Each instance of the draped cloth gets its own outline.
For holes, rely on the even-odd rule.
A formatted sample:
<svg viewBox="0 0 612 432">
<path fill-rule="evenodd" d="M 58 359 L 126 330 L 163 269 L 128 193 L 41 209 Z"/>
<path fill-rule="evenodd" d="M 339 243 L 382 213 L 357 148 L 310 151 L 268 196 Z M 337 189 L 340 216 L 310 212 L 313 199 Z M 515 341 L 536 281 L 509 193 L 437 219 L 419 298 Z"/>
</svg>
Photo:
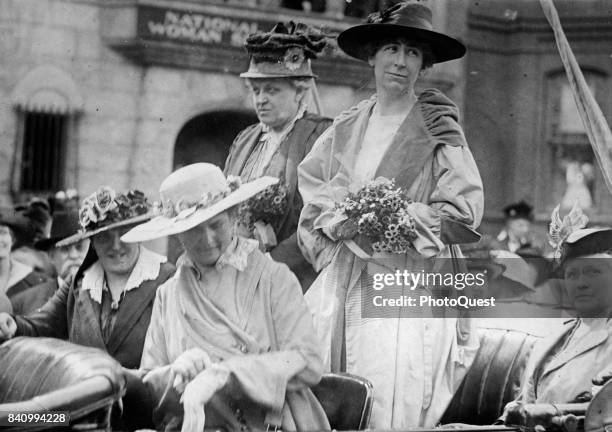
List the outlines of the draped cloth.
<svg viewBox="0 0 612 432">
<path fill-rule="evenodd" d="M 345 371 L 363 376 L 374 384 L 374 403 L 371 421 L 372 428 L 432 427 L 438 421 L 470 366 L 478 348 L 478 340 L 470 319 L 450 317 L 437 318 L 431 310 L 422 309 L 408 320 L 397 316 L 377 317 L 362 317 L 363 294 L 372 288 L 372 266 L 335 238 L 333 228 L 339 222 L 334 207 L 350 193 L 364 185 L 356 181 L 355 166 L 376 100 L 375 96 L 338 116 L 331 128 L 322 135 L 298 169 L 300 191 L 305 203 L 298 226 L 298 245 L 316 270 L 324 269 L 305 296 L 315 318 L 317 332 L 324 342 L 326 366 L 333 371 Z M 417 237 L 412 244 L 415 250 L 403 255 L 381 256 L 396 268 L 415 272 L 438 269 L 451 255 L 451 247 L 443 243 L 440 237 L 444 218 L 449 218 L 475 228 L 480 224 L 483 208 L 483 190 L 479 173 L 458 122 L 457 107 L 438 90 L 426 90 L 406 116 L 385 151 L 373 177 L 395 178 L 396 185 L 405 189 L 414 202 L 409 205 L 409 211 L 415 222 Z"/>
<path fill-rule="evenodd" d="M 275 262 L 255 248 L 250 248 L 245 269 L 241 270 L 234 265 L 225 265 L 220 268 L 212 267 L 204 272 L 197 270 L 188 259 L 182 257 L 176 275 L 158 291 L 151 323 L 145 344 L 141 369 L 147 371 L 144 380 L 152 389 L 157 398 L 156 421 L 168 430 L 173 430 L 181 423 L 182 411 L 178 395 L 171 386 L 174 379 L 169 366 L 186 350 L 197 347 L 207 352 L 213 361 L 230 371 L 230 379 L 205 407 L 207 427 L 224 427 L 232 431 L 245 425 L 255 430 L 264 429 L 268 423 L 280 426 L 287 430 L 324 430 L 329 428 L 324 412 L 309 388 L 320 380 L 322 371 L 320 348 L 313 329 L 312 319 L 304 302 L 299 283 L 286 266 Z M 235 247 L 239 249 L 245 248 L 251 240 L 240 238 Z"/>
<path fill-rule="evenodd" d="M 604 115 L 601 110 L 587 83 L 571 48 L 563 30 L 557 11 L 552 0 L 540 0 L 540 4 L 546 17 L 550 24 L 553 31 L 562 63 L 565 69 L 568 80 L 573 93 L 577 108 L 586 132 L 600 166 L 609 192 L 612 192 L 612 133 Z"/>
</svg>

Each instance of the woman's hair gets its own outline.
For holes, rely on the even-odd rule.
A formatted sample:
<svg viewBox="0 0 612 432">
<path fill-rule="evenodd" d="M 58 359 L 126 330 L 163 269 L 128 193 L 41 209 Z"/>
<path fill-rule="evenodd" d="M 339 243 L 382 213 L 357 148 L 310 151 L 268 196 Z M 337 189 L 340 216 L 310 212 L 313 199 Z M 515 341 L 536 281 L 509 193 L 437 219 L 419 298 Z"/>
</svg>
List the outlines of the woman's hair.
<svg viewBox="0 0 612 432">
<path fill-rule="evenodd" d="M 421 71 L 432 67 L 435 62 L 435 57 L 429 44 L 422 42 L 397 37 L 395 38 L 385 38 L 372 41 L 367 44 L 364 48 L 368 58 L 374 57 L 380 48 L 388 44 L 400 41 L 410 46 L 421 50 L 423 57 Z"/>
<path fill-rule="evenodd" d="M 308 91 L 311 87 L 312 82 L 311 78 L 288 78 L 288 81 L 296 91 L 296 92 L 301 93 L 300 106 L 301 106 L 305 103 L 305 99 L 307 95 Z"/>
<path fill-rule="evenodd" d="M 266 78 L 271 80 L 278 79 L 284 80 L 288 83 L 297 91 L 302 93 L 302 97 L 301 104 L 306 96 L 307 92 L 311 87 L 312 79 L 307 77 L 287 77 L 285 78 Z M 247 78 L 246 81 L 247 86 L 252 90 L 252 86 L 251 83 L 253 79 Z"/>
</svg>

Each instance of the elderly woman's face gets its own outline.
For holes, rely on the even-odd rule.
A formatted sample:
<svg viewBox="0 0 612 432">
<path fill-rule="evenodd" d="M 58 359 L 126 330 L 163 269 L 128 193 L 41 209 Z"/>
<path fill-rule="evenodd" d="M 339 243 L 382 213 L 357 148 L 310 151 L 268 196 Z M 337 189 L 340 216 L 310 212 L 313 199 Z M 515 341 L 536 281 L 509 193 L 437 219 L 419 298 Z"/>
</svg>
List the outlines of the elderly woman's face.
<svg viewBox="0 0 612 432">
<path fill-rule="evenodd" d="M 612 310 L 612 255 L 606 254 L 597 254 L 588 256 L 571 259 L 566 262 L 564 269 L 564 277 L 568 292 L 570 301 L 575 308 L 579 317 L 600 317 L 607 316 Z"/>
<path fill-rule="evenodd" d="M 233 226 L 234 221 L 231 213 L 226 211 L 185 232 L 178 234 L 179 239 L 187 254 L 193 262 L 202 267 L 214 265 L 220 256 L 227 248 L 232 240 Z"/>
<path fill-rule="evenodd" d="M 5 225 L 0 225 L 0 258 L 6 258 L 10 256 L 11 249 L 13 244 L 13 240 L 11 232 L 9 227 Z"/>
<path fill-rule="evenodd" d="M 93 236 L 92 243 L 96 253 L 102 266 L 106 272 L 118 275 L 127 275 L 132 271 L 138 259 L 139 255 L 140 247 L 138 243 L 124 243 L 119 238 L 132 228 L 130 225 L 126 227 L 121 227 L 100 233 Z"/>
<path fill-rule="evenodd" d="M 369 63 L 374 69 L 377 92 L 386 92 L 396 94 L 404 94 L 413 92 L 415 83 L 419 75 L 423 62 L 423 53 L 421 49 L 411 45 L 408 41 L 400 40 L 396 40 L 384 44 L 377 50 L 374 56 L 370 58 Z"/>
<path fill-rule="evenodd" d="M 300 105 L 301 95 L 299 91 L 286 79 L 250 79 L 248 82 L 251 92 L 254 106 L 259 120 L 274 130 L 280 130 L 291 120 L 296 116 Z"/>
</svg>

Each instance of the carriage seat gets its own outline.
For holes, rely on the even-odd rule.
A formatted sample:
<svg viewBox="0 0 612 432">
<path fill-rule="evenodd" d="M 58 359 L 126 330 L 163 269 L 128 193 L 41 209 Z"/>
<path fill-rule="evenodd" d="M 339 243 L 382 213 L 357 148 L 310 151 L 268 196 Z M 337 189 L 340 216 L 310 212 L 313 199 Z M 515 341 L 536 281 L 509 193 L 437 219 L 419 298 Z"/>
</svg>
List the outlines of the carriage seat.
<svg viewBox="0 0 612 432">
<path fill-rule="evenodd" d="M 0 346 L 0 420 L 10 412 L 21 411 L 67 411 L 70 415 L 70 424 L 95 424 L 99 427 L 106 428 L 110 427 L 111 406 L 124 394 L 125 382 L 120 365 L 104 351 L 94 348 L 85 347 L 56 339 L 19 337 L 8 341 Z"/>
<path fill-rule="evenodd" d="M 517 397 L 528 359 L 534 343 L 540 338 L 517 330 L 479 328 L 480 346 L 475 359 L 463 382 L 451 401 L 441 420 L 441 424 L 456 423 L 462 423 L 478 425 L 489 425 L 496 421 L 502 413 L 505 405 Z"/>
<path fill-rule="evenodd" d="M 322 378 L 318 385 L 311 389 L 321 404 L 328 418 L 332 430 L 364 430 L 368 428 L 373 400 L 373 393 L 372 384 L 364 378 L 346 373 L 326 373 Z"/>
</svg>

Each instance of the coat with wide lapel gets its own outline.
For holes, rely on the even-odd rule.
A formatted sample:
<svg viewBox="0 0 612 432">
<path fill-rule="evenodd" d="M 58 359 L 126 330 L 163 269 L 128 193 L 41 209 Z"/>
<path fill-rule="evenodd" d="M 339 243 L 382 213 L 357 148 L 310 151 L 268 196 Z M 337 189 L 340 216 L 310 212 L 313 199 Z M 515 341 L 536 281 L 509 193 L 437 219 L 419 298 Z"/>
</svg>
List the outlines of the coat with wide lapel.
<svg viewBox="0 0 612 432">
<path fill-rule="evenodd" d="M 275 260 L 286 263 L 298 277 L 304 290 L 308 287 L 316 274 L 302 255 L 297 244 L 297 238 L 296 231 L 303 203 L 298 187 L 297 167 L 309 152 L 317 139 L 333 123 L 330 119 L 306 112 L 303 117 L 297 120 L 293 128 L 282 142 L 270 162 L 264 170 L 264 174 L 278 178 L 287 185 L 289 202 L 288 211 L 276 231 L 279 245 L 270 253 Z M 262 132 L 261 123 L 249 127 L 239 134 L 232 145 L 224 170 L 225 175 L 232 175 L 243 176 L 243 171 L 248 159 L 256 148 Z"/>
<path fill-rule="evenodd" d="M 482 182 L 462 131 L 457 121 L 458 115 L 456 106 L 439 91 L 432 89 L 423 92 L 415 105 L 402 123 L 382 158 L 375 175 L 395 179 L 396 185 L 402 187 L 414 201 L 415 211 L 433 224 L 437 221 L 438 229 L 442 228 L 444 219 L 452 219 L 471 227 L 477 227 L 481 220 L 484 200 Z M 353 192 L 361 186 L 353 183 L 355 165 L 376 99 L 372 97 L 340 115 L 329 130 L 318 140 L 313 150 L 304 160 L 298 169 L 300 188 L 305 204 L 300 217 L 298 232 L 301 250 L 317 270 L 327 266 L 337 249 L 337 243 L 324 235 L 321 229 L 335 223 L 335 204 L 343 201 L 349 192 Z M 424 244 L 435 243 L 436 247 L 427 251 L 429 256 L 443 245 L 431 236 Z M 439 158 L 444 158 L 452 167 L 436 166 Z M 460 158 L 456 161 L 448 159 L 453 157 Z M 448 182 L 441 186 L 443 178 Z"/>
<path fill-rule="evenodd" d="M 539 342 L 535 347 L 532 355 L 529 361 L 530 365 L 527 370 L 526 380 L 519 396 L 520 401 L 526 403 L 564 403 L 573 401 L 581 393 L 591 390 L 592 384 L 591 379 L 602 370 L 612 366 L 612 340 L 610 334 L 612 323 L 609 319 L 605 326 L 599 327 L 591 331 L 579 341 L 572 352 L 561 349 L 565 342 L 571 337 L 580 321 L 572 320 L 565 324 L 564 328 Z"/>
<path fill-rule="evenodd" d="M 106 351 L 126 368 L 139 368 L 145 336 L 150 320 L 156 289 L 174 273 L 174 265 L 166 263 L 162 264 L 158 276 L 155 280 L 143 282 L 138 288 L 128 291 L 120 305 L 116 322 L 107 346 L 103 341 L 100 325 L 100 304 L 92 300 L 88 291 L 81 289 L 82 274 L 93 262 L 87 258 L 75 278 L 75 282 L 69 287 L 60 288 L 56 293 L 44 306 L 34 313 L 27 316 L 16 316 L 17 335 L 30 336 L 46 336 L 67 339 L 71 342 L 86 346 L 99 348 Z"/>
</svg>

